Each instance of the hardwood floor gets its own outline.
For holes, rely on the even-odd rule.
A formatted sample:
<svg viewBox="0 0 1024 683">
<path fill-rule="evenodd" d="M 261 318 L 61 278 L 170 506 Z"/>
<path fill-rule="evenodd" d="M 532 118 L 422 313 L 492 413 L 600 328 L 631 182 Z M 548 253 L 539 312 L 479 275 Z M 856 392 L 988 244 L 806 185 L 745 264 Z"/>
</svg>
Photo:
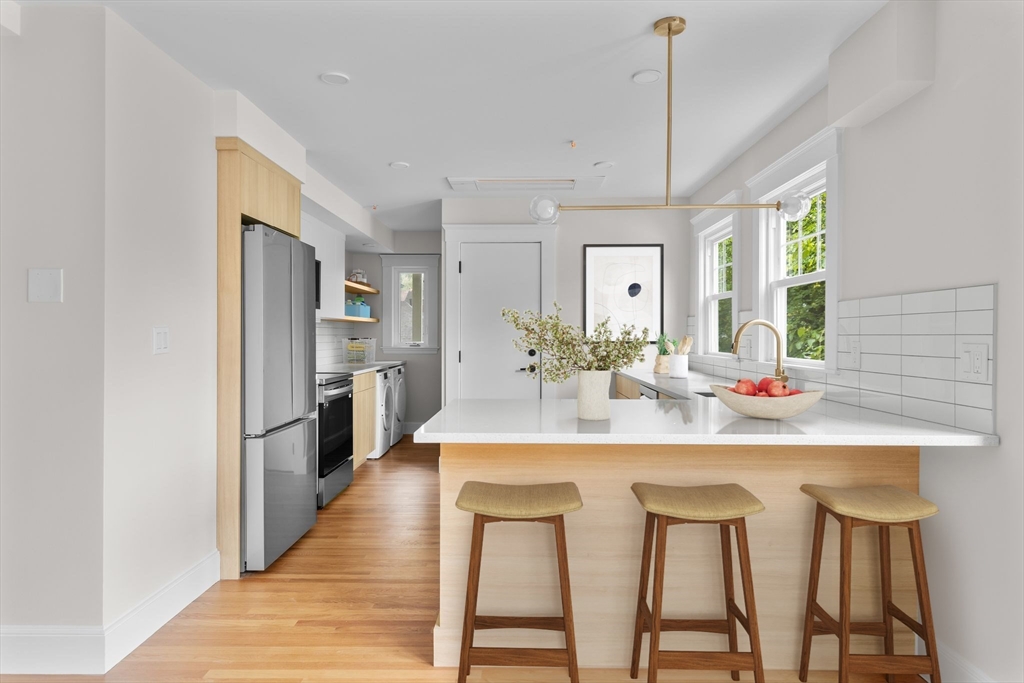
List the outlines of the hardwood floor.
<svg viewBox="0 0 1024 683">
<path fill-rule="evenodd" d="M 51 681 L 139 683 L 186 682 L 270 682 L 451 683 L 457 679 L 457 669 L 432 667 L 432 632 L 439 604 L 439 534 L 438 447 L 414 444 L 408 436 L 381 460 L 364 463 L 350 488 L 321 511 L 317 525 L 267 571 L 216 584 L 104 676 L 0 676 L 2 683 L 47 683 Z M 540 683 L 569 681 L 565 669 L 474 668 L 469 680 L 476 683 Z M 680 681 L 728 681 L 730 672 L 691 672 L 660 671 L 661 683 Z M 630 680 L 628 670 L 580 669 L 583 683 L 623 683 Z M 769 683 L 795 683 L 795 672 L 765 672 Z M 811 682 L 836 681 L 836 672 L 811 672 Z M 885 680 L 878 677 L 854 677 L 854 681 Z"/>
</svg>

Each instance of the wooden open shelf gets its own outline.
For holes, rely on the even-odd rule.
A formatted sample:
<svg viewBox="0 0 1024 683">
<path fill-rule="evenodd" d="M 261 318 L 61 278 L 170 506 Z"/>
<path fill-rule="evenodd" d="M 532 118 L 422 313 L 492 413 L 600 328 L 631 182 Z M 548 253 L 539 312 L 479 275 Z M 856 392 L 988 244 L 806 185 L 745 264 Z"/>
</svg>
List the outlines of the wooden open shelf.
<svg viewBox="0 0 1024 683">
<path fill-rule="evenodd" d="M 368 285 L 346 280 L 345 283 L 345 291 L 355 293 L 376 295 L 380 293 L 380 291 Z"/>
<path fill-rule="evenodd" d="M 376 318 L 349 316 L 342 316 L 340 317 L 322 317 L 321 320 L 326 321 L 361 323 L 378 323 L 380 319 Z"/>
</svg>

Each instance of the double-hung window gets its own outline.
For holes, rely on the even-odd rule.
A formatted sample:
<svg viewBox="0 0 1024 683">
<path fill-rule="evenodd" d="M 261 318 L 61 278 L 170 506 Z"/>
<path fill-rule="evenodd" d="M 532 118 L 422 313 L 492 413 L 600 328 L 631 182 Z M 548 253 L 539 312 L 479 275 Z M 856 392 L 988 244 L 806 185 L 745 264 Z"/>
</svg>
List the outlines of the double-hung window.
<svg viewBox="0 0 1024 683">
<path fill-rule="evenodd" d="M 824 362 L 826 346 L 826 278 L 827 194 L 823 167 L 819 178 L 815 177 L 798 188 L 810 197 L 810 212 L 799 221 L 787 221 L 775 212 L 771 212 L 768 257 L 768 304 L 771 311 L 771 317 L 783 336 L 785 360 L 800 362 Z"/>
<path fill-rule="evenodd" d="M 698 247 L 700 255 L 700 272 L 701 320 L 697 330 L 700 336 L 698 347 L 703 353 L 731 353 L 734 324 L 735 303 L 734 298 L 734 250 L 733 213 L 698 234 Z"/>
</svg>

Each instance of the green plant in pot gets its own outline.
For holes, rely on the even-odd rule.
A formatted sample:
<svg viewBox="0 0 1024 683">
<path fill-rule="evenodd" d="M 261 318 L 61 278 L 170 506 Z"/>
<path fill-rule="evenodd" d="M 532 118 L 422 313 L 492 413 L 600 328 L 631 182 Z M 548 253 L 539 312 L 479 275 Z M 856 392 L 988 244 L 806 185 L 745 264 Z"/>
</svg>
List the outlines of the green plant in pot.
<svg viewBox="0 0 1024 683">
<path fill-rule="evenodd" d="M 532 378 L 540 371 L 543 382 L 562 383 L 574 375 L 578 378 L 577 406 L 579 419 L 604 420 L 610 418 L 610 399 L 609 395 L 611 372 L 631 366 L 643 356 L 648 343 L 648 328 L 638 332 L 634 326 L 623 327 L 616 338 L 607 319 L 596 325 L 593 334 L 587 336 L 579 326 L 567 323 L 560 318 L 561 308 L 556 301 L 554 313 L 546 315 L 531 311 L 520 312 L 514 309 L 502 309 L 502 318 L 523 334 L 512 341 L 516 349 L 525 353 L 532 349 L 540 353 L 540 361 L 529 366 L 528 371 Z"/>
<path fill-rule="evenodd" d="M 655 359 L 654 369 L 654 373 L 665 374 L 669 374 L 669 359 L 679 345 L 677 340 L 668 338 L 666 334 L 662 333 L 657 340 L 657 350 L 658 354 Z"/>
</svg>

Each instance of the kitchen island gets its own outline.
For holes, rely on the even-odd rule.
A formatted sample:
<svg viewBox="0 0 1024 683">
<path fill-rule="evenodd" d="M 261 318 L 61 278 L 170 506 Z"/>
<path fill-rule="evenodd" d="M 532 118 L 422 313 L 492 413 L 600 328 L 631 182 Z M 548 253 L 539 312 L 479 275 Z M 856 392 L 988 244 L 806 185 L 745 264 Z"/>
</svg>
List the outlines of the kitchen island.
<svg viewBox="0 0 1024 683">
<path fill-rule="evenodd" d="M 798 491 L 806 481 L 834 486 L 891 484 L 918 491 L 919 446 L 992 446 L 999 437 L 928 424 L 824 401 L 805 414 L 783 422 L 748 419 L 730 411 L 719 400 L 697 394 L 711 379 L 693 373 L 687 385 L 676 385 L 677 400 L 613 400 L 610 421 L 579 421 L 574 400 L 454 400 L 415 433 L 417 443 L 440 443 L 440 611 L 434 635 L 434 665 L 458 666 L 473 515 L 455 509 L 455 499 L 465 480 L 515 484 L 572 481 L 578 485 L 585 507 L 565 518 L 579 661 L 582 667 L 625 668 L 629 665 L 645 514 L 629 489 L 637 481 L 683 486 L 736 482 L 761 499 L 767 510 L 747 520 L 765 669 L 793 671 L 798 668 L 815 502 Z M 498 524 L 486 527 L 478 610 L 482 615 L 559 615 L 559 593 L 553 536 L 546 525 Z M 666 617 L 720 618 L 725 614 L 719 535 L 714 525 L 684 525 L 670 531 L 664 603 Z M 853 620 L 879 619 L 880 603 L 877 532 L 870 527 L 854 533 Z M 894 601 L 910 614 L 918 612 L 906 535 L 893 533 Z M 474 645 L 486 647 L 563 647 L 563 634 L 543 631 L 477 631 Z M 836 615 L 838 600 L 838 546 L 836 525 L 828 524 L 818 602 Z M 726 649 L 725 635 L 668 632 L 662 636 L 662 649 Z M 811 669 L 837 669 L 837 639 L 816 639 Z M 862 653 L 881 652 L 881 639 L 858 636 L 853 647 Z M 913 653 L 913 633 L 897 628 L 897 653 Z M 748 645 L 741 630 L 740 650 Z"/>
</svg>

